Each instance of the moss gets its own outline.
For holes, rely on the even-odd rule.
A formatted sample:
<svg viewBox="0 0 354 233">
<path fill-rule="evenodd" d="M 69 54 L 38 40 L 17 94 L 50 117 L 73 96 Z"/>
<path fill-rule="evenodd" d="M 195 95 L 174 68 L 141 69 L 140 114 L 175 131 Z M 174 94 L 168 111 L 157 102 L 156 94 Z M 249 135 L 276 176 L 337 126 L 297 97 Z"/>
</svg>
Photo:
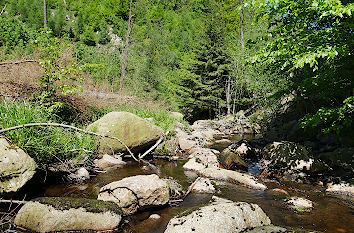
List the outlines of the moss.
<svg viewBox="0 0 354 233">
<path fill-rule="evenodd" d="M 291 209 L 299 213 L 307 213 L 311 212 L 311 209 L 307 209 L 294 206 L 290 206 Z"/>
<path fill-rule="evenodd" d="M 41 197 L 39 198 L 33 199 L 32 201 L 52 206 L 56 209 L 63 210 L 68 210 L 72 208 L 83 208 L 87 210 L 89 212 L 96 213 L 100 213 L 110 211 L 117 214 L 122 214 L 122 210 L 119 206 L 112 202 L 107 202 L 99 200 L 81 198 L 61 197 Z"/>
<path fill-rule="evenodd" d="M 219 187 L 216 183 L 215 181 L 211 181 L 211 183 L 216 190 L 220 189 L 219 188 Z"/>
</svg>

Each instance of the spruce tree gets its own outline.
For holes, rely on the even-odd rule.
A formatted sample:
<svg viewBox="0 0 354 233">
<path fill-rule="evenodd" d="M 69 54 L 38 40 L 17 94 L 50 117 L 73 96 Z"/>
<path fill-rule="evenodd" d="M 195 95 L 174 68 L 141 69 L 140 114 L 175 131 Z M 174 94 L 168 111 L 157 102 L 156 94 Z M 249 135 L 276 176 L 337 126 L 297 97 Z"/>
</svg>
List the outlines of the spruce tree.
<svg viewBox="0 0 354 233">
<path fill-rule="evenodd" d="M 183 108 L 190 110 L 186 113 L 186 117 L 191 121 L 198 119 L 215 117 L 215 115 L 223 113 L 225 109 L 225 91 L 226 81 L 228 77 L 228 60 L 223 48 L 223 44 L 225 28 L 222 22 L 215 14 L 209 13 L 206 21 L 205 32 L 205 38 L 193 52 L 191 57 L 187 63 L 182 69 L 181 77 L 179 85 L 181 86 L 180 95 L 180 102 Z"/>
</svg>

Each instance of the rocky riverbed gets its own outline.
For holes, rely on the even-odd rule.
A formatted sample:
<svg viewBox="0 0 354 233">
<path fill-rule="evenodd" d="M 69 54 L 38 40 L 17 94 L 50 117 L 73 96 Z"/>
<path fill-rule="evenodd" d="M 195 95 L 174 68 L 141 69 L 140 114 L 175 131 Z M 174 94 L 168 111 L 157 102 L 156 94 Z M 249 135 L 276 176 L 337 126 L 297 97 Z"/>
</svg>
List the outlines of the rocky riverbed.
<svg viewBox="0 0 354 233">
<path fill-rule="evenodd" d="M 17 194 L 30 193 L 30 197 L 44 197 L 27 202 L 20 208 L 14 221 L 18 228 L 10 227 L 10 232 L 25 232 L 29 229 L 33 231 L 44 232 L 55 231 L 112 230 L 116 232 L 302 232 L 350 232 L 354 229 L 353 200 L 353 187 L 349 183 L 335 184 L 325 184 L 326 178 L 318 178 L 332 169 L 323 161 L 316 158 L 310 149 L 298 143 L 283 141 L 269 143 L 253 133 L 259 133 L 259 126 L 248 123 L 246 118 L 239 116 L 238 120 L 225 119 L 217 121 L 198 121 L 192 126 L 190 132 L 181 126 L 174 131 L 175 136 L 168 139 L 155 150 L 154 154 L 139 162 L 118 156 L 104 154 L 94 162 L 95 169 L 78 168 L 76 172 L 69 175 L 71 182 L 57 182 L 52 183 L 30 182 Z M 148 135 L 151 128 L 143 125 L 148 122 L 138 119 L 143 129 L 134 128 L 133 135 L 140 131 L 146 134 L 140 143 L 122 131 L 123 137 L 133 145 L 142 148 L 144 143 L 150 145 L 159 138 L 158 129 L 153 131 L 154 139 L 150 140 Z M 109 121 L 93 128 L 100 132 L 112 132 Z M 20 150 L 5 143 L 4 151 L 9 150 L 16 157 L 16 152 L 23 154 Z M 6 157 L 2 161 L 12 160 Z M 129 114 L 129 119 L 135 118 Z M 107 148 L 102 151 L 107 153 Z"/>
</svg>

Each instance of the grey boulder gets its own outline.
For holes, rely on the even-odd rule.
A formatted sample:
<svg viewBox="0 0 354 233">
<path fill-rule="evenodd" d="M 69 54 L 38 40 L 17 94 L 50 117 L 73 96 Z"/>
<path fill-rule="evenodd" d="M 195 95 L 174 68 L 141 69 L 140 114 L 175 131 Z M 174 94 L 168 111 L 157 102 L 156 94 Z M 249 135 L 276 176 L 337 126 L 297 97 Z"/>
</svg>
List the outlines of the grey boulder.
<svg viewBox="0 0 354 233">
<path fill-rule="evenodd" d="M 153 174 L 151 175 L 139 175 L 125 178 L 119 181 L 113 182 L 101 188 L 98 196 L 98 200 L 109 201 L 115 202 L 118 206 L 122 208 L 124 214 L 127 215 L 132 214 L 138 211 L 138 209 L 143 208 L 165 205 L 169 200 L 169 193 L 170 189 L 166 181 L 161 179 L 157 175 Z"/>
<path fill-rule="evenodd" d="M 240 232 L 248 228 L 258 227 L 271 224 L 271 222 L 269 218 L 257 204 L 250 204 L 243 202 L 235 202 L 217 197 L 213 197 L 213 202 L 206 206 L 200 208 L 194 211 L 189 214 L 178 216 L 170 220 L 165 233 L 178 233 L 182 232 L 187 233 L 203 233 L 207 232 L 212 233 L 235 233 Z"/>
</svg>

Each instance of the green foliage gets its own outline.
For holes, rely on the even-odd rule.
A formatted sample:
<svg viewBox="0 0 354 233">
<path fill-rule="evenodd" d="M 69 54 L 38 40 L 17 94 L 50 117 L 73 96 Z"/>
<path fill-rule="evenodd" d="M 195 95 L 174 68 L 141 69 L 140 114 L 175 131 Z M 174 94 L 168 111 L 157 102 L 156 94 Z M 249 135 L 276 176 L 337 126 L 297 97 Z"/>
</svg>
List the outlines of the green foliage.
<svg viewBox="0 0 354 233">
<path fill-rule="evenodd" d="M 317 127 L 321 125 L 325 133 L 333 132 L 333 131 L 339 134 L 343 129 L 353 127 L 354 111 L 354 95 L 344 100 L 342 105 L 337 107 L 331 108 L 321 108 L 314 114 L 308 114 L 303 118 L 301 120 L 301 126 L 304 128 Z"/>
<path fill-rule="evenodd" d="M 76 158 L 77 159 L 87 159 L 87 154 L 83 149 L 90 151 L 93 151 L 95 147 L 95 141 L 92 136 L 77 134 L 77 133 L 60 128 L 46 127 L 30 127 L 32 128 L 21 129 L 9 132 L 5 134 L 12 142 L 17 144 L 22 149 L 35 159 L 40 168 L 45 168 L 50 164 L 56 162 L 64 161 Z M 37 105 L 26 102 L 14 102 L 7 100 L 0 103 L 0 126 L 2 129 L 29 123 L 43 123 L 57 121 L 54 117 L 41 110 Z"/>
<path fill-rule="evenodd" d="M 16 19 L 0 18 L 0 48 L 1 46 L 5 47 L 8 52 L 16 47 L 22 47 L 22 48 L 29 42 L 31 38 L 31 34 L 29 30 L 26 28 L 22 22 Z"/>
<path fill-rule="evenodd" d="M 332 109 L 337 109 L 343 100 L 349 97 L 350 93 L 354 86 L 352 75 L 352 71 L 354 43 L 352 28 L 354 4 L 347 1 L 319 1 L 315 0 L 301 1 L 286 0 L 284 1 L 274 0 L 272 1 L 253 1 L 259 12 L 259 16 L 270 22 L 267 36 L 272 38 L 265 48 L 256 55 L 252 57 L 251 61 L 261 65 L 272 71 L 282 71 L 291 82 L 286 89 L 288 93 L 294 91 L 302 98 L 310 98 L 323 106 L 313 118 L 309 116 L 303 119 L 311 121 L 307 123 L 303 122 L 303 126 L 317 125 L 317 120 L 323 120 L 332 125 L 338 131 L 341 127 L 337 124 L 347 124 L 346 120 L 342 119 L 338 121 L 328 116 L 334 116 Z M 327 122 L 332 119 L 332 123 Z"/>
</svg>

